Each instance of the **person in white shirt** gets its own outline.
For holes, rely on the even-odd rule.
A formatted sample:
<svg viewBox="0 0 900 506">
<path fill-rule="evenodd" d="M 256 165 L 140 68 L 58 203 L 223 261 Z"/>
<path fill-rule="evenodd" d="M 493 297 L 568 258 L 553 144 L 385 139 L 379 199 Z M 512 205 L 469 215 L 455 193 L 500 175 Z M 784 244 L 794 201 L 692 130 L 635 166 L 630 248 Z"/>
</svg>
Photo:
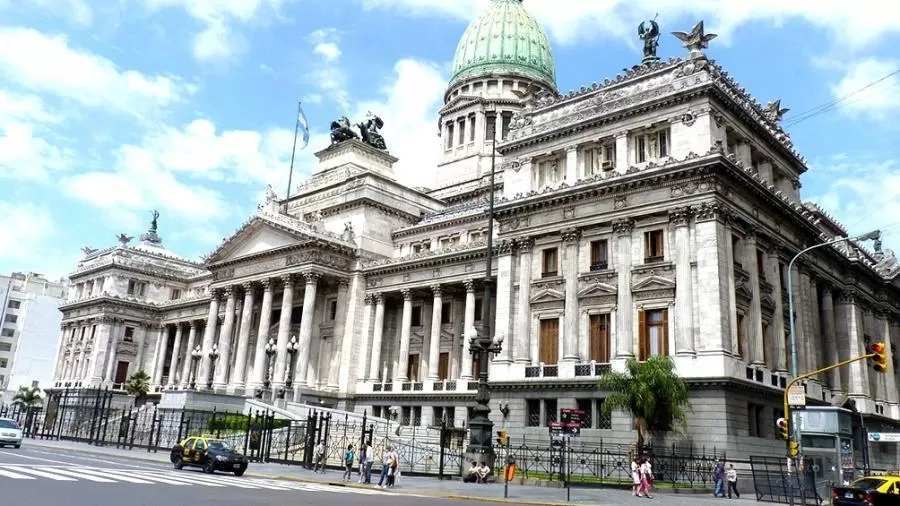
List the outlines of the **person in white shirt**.
<svg viewBox="0 0 900 506">
<path fill-rule="evenodd" d="M 652 498 L 650 492 L 652 485 L 653 476 L 651 463 L 649 458 L 644 458 L 642 463 L 640 465 L 639 471 L 641 479 L 641 488 L 647 498 Z"/>
<path fill-rule="evenodd" d="M 733 464 L 729 464 L 729 468 L 727 469 L 725 474 L 728 488 L 728 495 L 729 499 L 732 498 L 732 491 L 735 495 L 739 500 L 740 495 L 736 487 L 737 473 L 733 466 Z"/>
<path fill-rule="evenodd" d="M 326 455 L 326 449 L 324 443 L 320 442 L 315 448 L 314 453 L 315 464 L 314 465 L 314 472 L 319 472 L 321 465 L 321 472 L 325 473 Z"/>
</svg>

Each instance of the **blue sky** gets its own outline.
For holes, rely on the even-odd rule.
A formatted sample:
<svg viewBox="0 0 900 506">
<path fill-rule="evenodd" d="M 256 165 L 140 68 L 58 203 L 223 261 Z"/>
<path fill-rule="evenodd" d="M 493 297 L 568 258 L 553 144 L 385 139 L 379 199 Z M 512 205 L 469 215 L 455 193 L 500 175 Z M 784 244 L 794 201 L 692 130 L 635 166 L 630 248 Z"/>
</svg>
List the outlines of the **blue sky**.
<svg viewBox="0 0 900 506">
<path fill-rule="evenodd" d="M 310 146 L 297 157 L 295 183 L 312 170 L 315 151 L 327 146 L 326 127 L 339 114 L 361 119 L 370 110 L 386 119 L 384 133 L 392 153 L 401 158 L 397 172 L 408 185 L 426 185 L 437 155 L 436 119 L 457 41 L 470 18 L 490 0 L 36 0 L 0 0 L 0 271 L 29 270 L 59 277 L 72 269 L 81 255 L 80 247 L 109 247 L 121 231 L 137 237 L 148 227 L 150 209 L 160 209 L 160 232 L 168 248 L 191 259 L 210 251 L 252 213 L 269 183 L 282 195 L 286 186 L 297 99 L 301 99 L 313 130 Z M 560 90 L 564 92 L 609 77 L 641 60 L 636 25 L 657 13 L 664 31 L 689 30 L 696 20 L 705 18 L 707 31 L 720 34 L 707 51 L 763 103 L 779 97 L 790 110 L 783 121 L 812 168 L 802 179 L 804 199 L 817 200 L 853 233 L 884 225 L 888 248 L 900 231 L 900 149 L 897 144 L 900 85 L 896 75 L 791 126 L 802 114 L 851 93 L 899 68 L 895 49 L 900 41 L 900 6 L 873 8 L 875 1 L 675 0 L 525 0 L 551 36 Z M 661 37 L 660 56 L 680 56 L 684 51 L 672 36 Z"/>
</svg>

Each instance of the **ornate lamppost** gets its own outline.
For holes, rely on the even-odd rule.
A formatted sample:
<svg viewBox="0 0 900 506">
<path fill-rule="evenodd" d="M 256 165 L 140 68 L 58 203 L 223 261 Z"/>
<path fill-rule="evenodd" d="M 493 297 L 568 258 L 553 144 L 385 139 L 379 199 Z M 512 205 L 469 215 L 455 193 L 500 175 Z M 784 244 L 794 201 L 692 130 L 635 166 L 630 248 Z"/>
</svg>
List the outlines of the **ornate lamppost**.
<svg viewBox="0 0 900 506">
<path fill-rule="evenodd" d="M 257 390 L 256 397 L 261 399 L 265 391 L 267 391 L 271 388 L 272 370 L 274 363 L 274 357 L 277 352 L 277 345 L 274 338 L 270 338 L 264 348 L 266 356 L 265 369 L 265 374 L 262 388 Z"/>
<path fill-rule="evenodd" d="M 492 150 L 487 219 L 488 223 L 487 230 L 485 267 L 483 283 L 482 317 L 481 324 L 471 330 L 470 351 L 478 360 L 479 367 L 478 376 L 478 385 L 471 417 L 469 421 L 469 442 L 466 452 L 467 461 L 484 462 L 493 467 L 494 457 L 492 439 L 493 424 L 489 418 L 490 408 L 490 395 L 488 383 L 488 362 L 491 354 L 498 354 L 502 348 L 502 336 L 491 337 L 492 327 L 490 321 L 490 311 L 492 295 L 491 290 L 492 281 L 493 245 L 496 149 L 497 141 L 495 136 Z"/>
<path fill-rule="evenodd" d="M 191 362 L 192 360 L 191 370 L 190 389 L 195 391 L 196 387 L 197 368 L 202 356 L 202 345 L 198 344 L 191 352 Z"/>
<path fill-rule="evenodd" d="M 288 354 L 287 375 L 285 382 L 285 385 L 281 390 L 279 397 L 284 398 L 287 390 L 292 388 L 294 374 L 295 360 L 296 355 L 299 350 L 299 344 L 297 336 L 292 336 L 288 342 L 286 350 Z"/>
<path fill-rule="evenodd" d="M 210 369 L 209 374 L 207 380 L 207 389 L 212 389 L 213 385 L 213 381 L 216 365 L 217 360 L 219 357 L 219 353 L 217 344 L 213 344 L 208 354 L 210 361 Z"/>
</svg>

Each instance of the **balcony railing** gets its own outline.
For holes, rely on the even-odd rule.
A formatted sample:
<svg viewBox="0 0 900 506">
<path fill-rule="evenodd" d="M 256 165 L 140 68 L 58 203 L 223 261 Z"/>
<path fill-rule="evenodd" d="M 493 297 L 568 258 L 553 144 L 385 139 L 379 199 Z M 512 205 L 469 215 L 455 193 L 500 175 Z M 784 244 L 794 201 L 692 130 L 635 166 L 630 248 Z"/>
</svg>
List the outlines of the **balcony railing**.
<svg viewBox="0 0 900 506">
<path fill-rule="evenodd" d="M 610 371 L 610 363 L 599 363 L 592 361 L 591 363 L 581 364 L 577 364 L 575 367 L 575 377 L 585 377 L 600 376 Z"/>
</svg>

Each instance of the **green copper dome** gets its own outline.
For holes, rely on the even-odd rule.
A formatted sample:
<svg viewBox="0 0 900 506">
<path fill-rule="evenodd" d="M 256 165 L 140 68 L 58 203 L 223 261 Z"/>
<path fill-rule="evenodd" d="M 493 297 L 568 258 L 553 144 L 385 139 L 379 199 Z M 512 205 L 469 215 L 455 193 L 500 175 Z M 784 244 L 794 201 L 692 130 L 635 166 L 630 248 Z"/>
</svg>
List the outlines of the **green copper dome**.
<svg viewBox="0 0 900 506">
<path fill-rule="evenodd" d="M 554 90 L 556 89 L 555 67 L 548 37 L 538 23 L 524 8 L 521 0 L 492 0 L 492 5 L 472 21 L 459 41 L 454 60 L 451 86 L 463 80 L 480 75 L 493 74 L 513 75 L 532 79 Z"/>
</svg>

